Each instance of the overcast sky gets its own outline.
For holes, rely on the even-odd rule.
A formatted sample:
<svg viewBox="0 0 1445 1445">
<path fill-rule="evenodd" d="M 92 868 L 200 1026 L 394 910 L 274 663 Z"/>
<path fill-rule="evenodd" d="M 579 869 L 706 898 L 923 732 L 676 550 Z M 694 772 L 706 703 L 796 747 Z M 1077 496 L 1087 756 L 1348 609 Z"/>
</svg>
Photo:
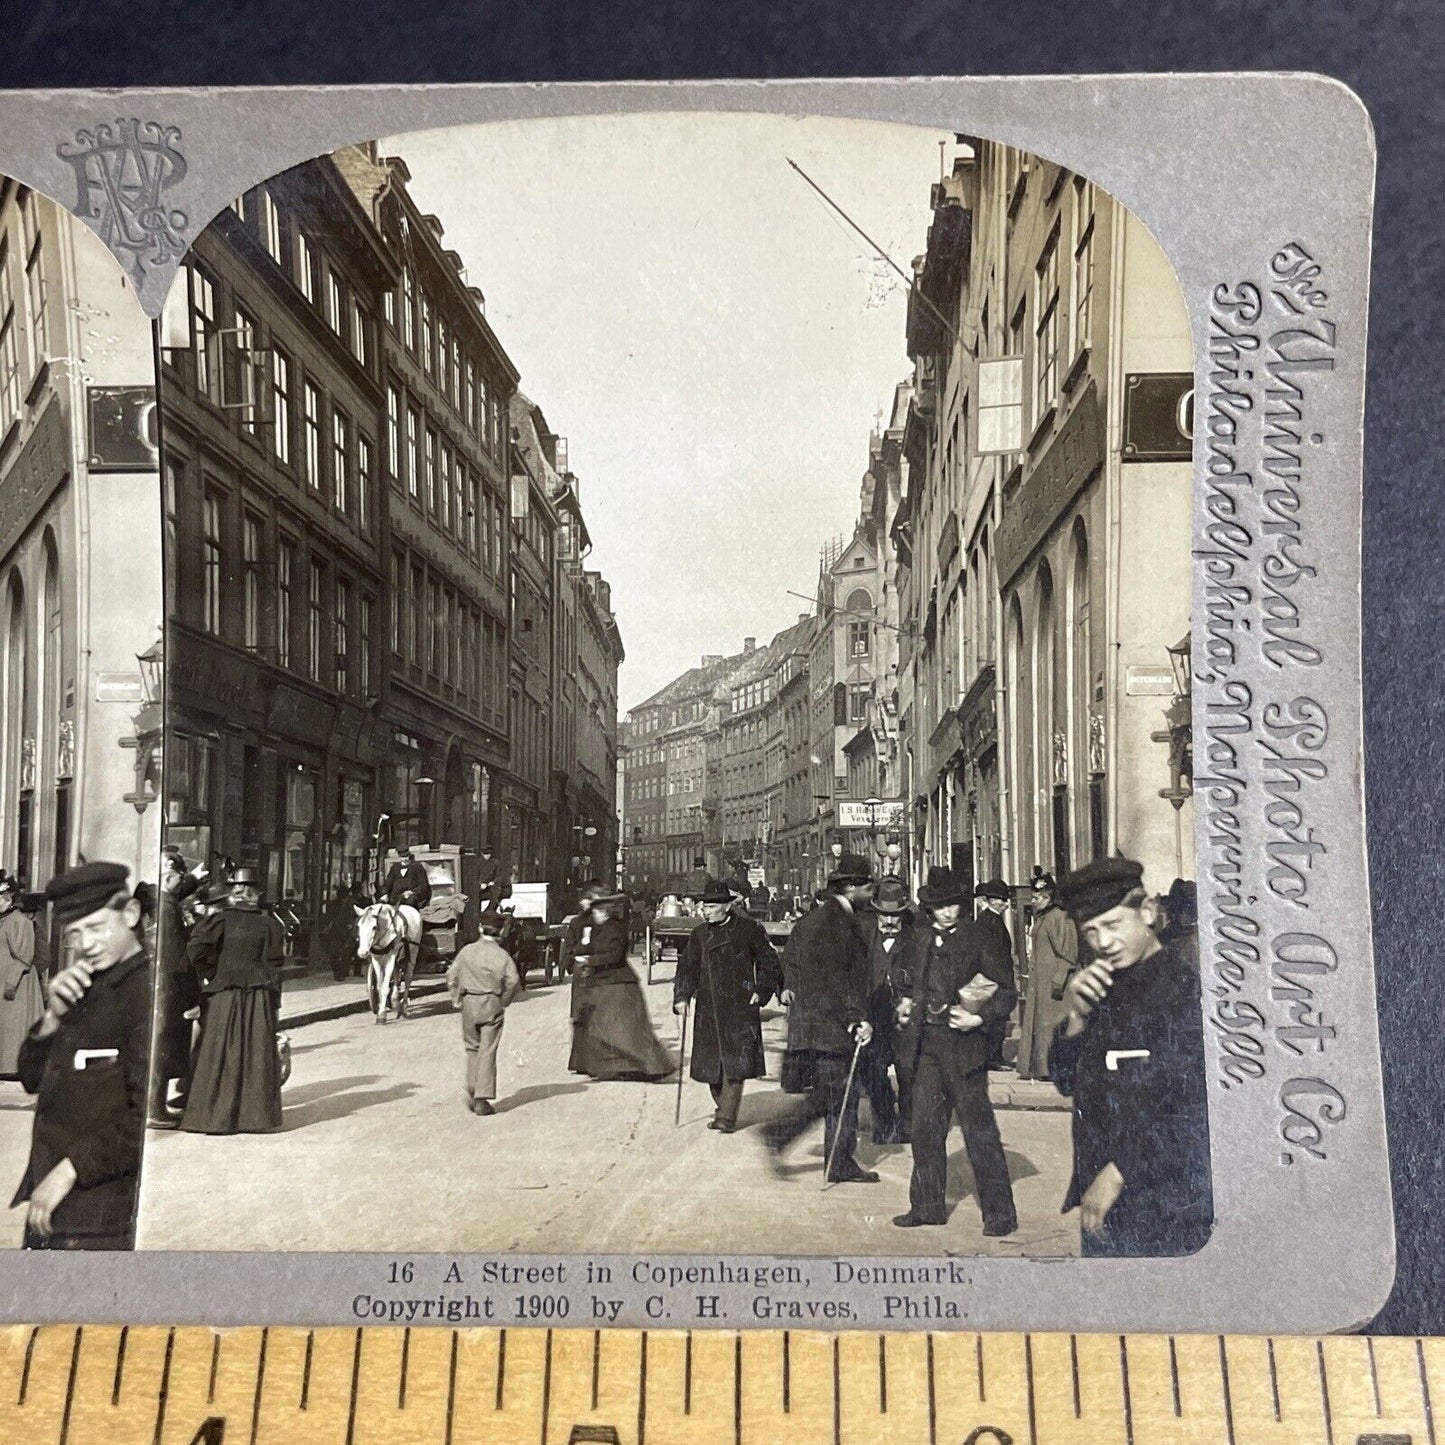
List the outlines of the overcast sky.
<svg viewBox="0 0 1445 1445">
<path fill-rule="evenodd" d="M 930 185 L 939 175 L 941 134 L 909 127 L 803 118 L 679 114 L 506 123 L 387 138 L 381 151 L 405 157 L 419 206 L 436 214 L 486 299 L 487 316 L 553 430 L 565 437 L 595 547 L 589 562 L 608 578 L 627 656 L 620 678 L 622 708 L 635 705 L 707 654 L 738 651 L 746 635 L 764 642 L 809 607 L 787 590 L 813 594 L 820 545 L 854 526 L 870 431 L 909 369 L 904 344 L 906 288 L 786 165 L 795 159 L 905 269 L 925 245 Z"/>
</svg>

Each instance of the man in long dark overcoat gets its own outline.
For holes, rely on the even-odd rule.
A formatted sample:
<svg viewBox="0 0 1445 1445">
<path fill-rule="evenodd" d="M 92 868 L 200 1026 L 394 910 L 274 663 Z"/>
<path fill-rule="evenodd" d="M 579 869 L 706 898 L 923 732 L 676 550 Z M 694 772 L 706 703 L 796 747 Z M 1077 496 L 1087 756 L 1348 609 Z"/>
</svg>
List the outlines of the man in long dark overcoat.
<svg viewBox="0 0 1445 1445">
<path fill-rule="evenodd" d="M 1082 1253 L 1086 1257 L 1183 1256 L 1203 1248 L 1213 1223 L 1205 1050 L 1199 975 L 1180 941 L 1160 942 L 1158 904 L 1144 890 L 1142 864 L 1122 857 L 1097 860 L 1061 881 L 1059 894 L 1093 960 L 1072 975 L 1065 987 L 1066 1017 L 1055 1033 L 1049 1057 L 1051 1074 L 1060 1091 L 1073 1099 L 1074 1170 L 1063 1209 L 1080 1208 Z"/>
<path fill-rule="evenodd" d="M 988 1023 L 1008 1016 L 1016 999 L 1011 962 L 997 939 L 963 916 L 969 899 L 949 869 L 933 866 L 918 896 L 932 923 L 914 929 L 908 941 L 911 992 L 900 1002 L 898 1052 L 911 1074 L 910 1122 L 913 1156 L 909 1211 L 892 1222 L 902 1228 L 946 1223 L 947 1136 L 955 1114 L 962 1125 L 965 1147 L 976 1184 L 986 1236 L 1008 1235 L 1018 1226 L 1003 1146 L 988 1093 Z"/>
<path fill-rule="evenodd" d="M 414 858 L 410 847 L 401 849 L 398 859 L 390 868 L 383 889 L 384 898 L 393 905 L 408 904 L 420 910 L 424 909 L 430 901 L 431 887 L 424 863 Z"/>
<path fill-rule="evenodd" d="M 1005 917 L 1013 892 L 1002 879 L 995 878 L 977 885 L 974 891 L 976 906 L 975 922 L 986 931 L 992 934 L 1009 958 L 1013 958 L 1013 941 Z M 989 1069 L 1000 1069 L 1008 1067 L 1003 1051 L 1011 1020 L 1006 1016 L 993 1021 L 987 1030 L 990 1050 Z"/>
<path fill-rule="evenodd" d="M 162 851 L 156 934 L 156 966 L 157 976 L 149 1120 L 156 1125 L 170 1125 L 169 1086 L 174 1079 L 178 1086 L 177 1107 L 183 1107 L 190 1077 L 192 1042 L 191 1013 L 200 1002 L 199 988 L 186 952 L 187 932 L 180 905 L 200 886 L 202 874 L 186 870 L 182 855 L 171 847 Z"/>
<path fill-rule="evenodd" d="M 760 924 L 730 908 L 731 895 L 727 886 L 710 880 L 700 899 L 704 922 L 690 936 L 679 961 L 674 986 L 674 1013 L 682 1013 L 695 1001 L 690 1077 L 710 1086 L 716 1111 L 708 1127 L 727 1134 L 735 1129 L 745 1080 L 765 1076 L 760 1009 L 783 986 L 778 957 Z"/>
<path fill-rule="evenodd" d="M 858 1085 L 848 1090 L 847 1081 L 855 1050 L 867 1048 L 874 1032 L 868 1020 L 868 941 L 857 913 L 870 901 L 874 886 L 868 858 L 844 853 L 836 864 L 824 901 L 794 927 L 783 953 L 785 989 L 781 1000 L 790 1007 L 788 1050 L 784 1082 L 791 1075 L 794 1088 L 810 1087 L 805 1107 L 766 1126 L 763 1137 L 775 1159 L 818 1118 L 825 1118 L 825 1161 L 833 1161 L 827 1182 L 878 1182 L 878 1173 L 861 1168 L 854 1155 L 857 1130 Z"/>
</svg>

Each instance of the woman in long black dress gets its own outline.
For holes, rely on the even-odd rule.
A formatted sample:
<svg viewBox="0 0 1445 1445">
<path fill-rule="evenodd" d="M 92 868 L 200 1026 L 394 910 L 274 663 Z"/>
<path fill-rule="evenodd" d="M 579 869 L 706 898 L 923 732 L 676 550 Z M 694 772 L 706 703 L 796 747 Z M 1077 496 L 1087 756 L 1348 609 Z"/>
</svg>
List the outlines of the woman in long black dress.
<svg viewBox="0 0 1445 1445">
<path fill-rule="evenodd" d="M 640 983 L 627 961 L 626 895 L 601 896 L 593 902 L 589 919 L 573 949 L 573 1039 L 569 1069 L 599 1080 L 624 1079 L 660 1080 L 675 1073 L 677 1061 L 655 1034 Z"/>
<path fill-rule="evenodd" d="M 206 1001 L 202 1030 L 181 1130 L 211 1134 L 271 1132 L 281 1126 L 281 1071 L 276 1039 L 284 940 L 280 924 L 260 907 L 260 884 L 253 870 L 242 868 L 233 875 L 229 905 L 198 923 L 188 944 L 188 955 L 200 976 Z"/>
</svg>

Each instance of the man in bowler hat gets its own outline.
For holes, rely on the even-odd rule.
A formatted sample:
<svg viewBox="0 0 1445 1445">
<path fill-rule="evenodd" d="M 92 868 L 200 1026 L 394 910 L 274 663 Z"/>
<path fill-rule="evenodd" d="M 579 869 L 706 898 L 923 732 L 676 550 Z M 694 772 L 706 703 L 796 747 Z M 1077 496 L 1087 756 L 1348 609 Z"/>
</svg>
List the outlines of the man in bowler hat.
<svg viewBox="0 0 1445 1445">
<path fill-rule="evenodd" d="M 900 1069 L 897 1095 L 888 1074 L 890 1066 L 896 1067 L 894 969 L 901 964 L 905 951 L 902 941 L 913 922 L 907 885 L 898 877 L 886 876 L 880 881 L 872 903 L 869 937 L 869 1020 L 873 1027 L 873 1040 L 860 1058 L 859 1068 L 864 1090 L 869 1098 L 875 1144 L 908 1143 L 907 1106 L 903 1074 Z"/>
<path fill-rule="evenodd" d="M 932 922 L 915 930 L 909 941 L 911 989 L 899 1004 L 899 1058 L 906 1058 L 912 1078 L 910 1116 L 913 1156 L 909 1211 L 892 1220 L 901 1229 L 946 1223 L 947 1138 L 952 1117 L 957 1114 L 977 1188 L 986 1236 L 1002 1236 L 1015 1232 L 1017 1219 L 1003 1146 L 988 1093 L 988 1023 L 1009 1016 L 1016 998 L 1011 963 L 996 937 L 963 915 L 969 903 L 964 889 L 948 868 L 934 866 L 918 898 Z"/>
<path fill-rule="evenodd" d="M 72 962 L 52 979 L 47 1009 L 20 1047 L 19 1072 L 25 1091 L 37 1095 L 30 1160 L 11 1207 L 28 1201 L 24 1248 L 60 1250 L 132 1249 L 137 1191 L 145 1124 L 151 1011 L 150 963 L 138 932 L 142 910 L 130 891 L 125 865 L 92 861 L 52 878 L 45 892 Z"/>
<path fill-rule="evenodd" d="M 975 920 L 980 927 L 994 936 L 1009 958 L 1013 958 L 1013 942 L 1006 920 L 1012 890 L 1002 879 L 992 879 L 975 886 L 974 895 L 977 905 Z M 989 1069 L 994 1070 L 1010 1067 L 1002 1050 L 1009 1031 L 1010 1017 L 1006 1016 L 989 1024 L 987 1031 L 989 1042 Z"/>
<path fill-rule="evenodd" d="M 854 1156 L 858 1111 L 858 1082 L 846 1087 L 855 1050 L 866 1050 L 874 1033 L 868 1018 L 868 941 L 857 913 L 869 903 L 874 889 L 871 866 L 864 856 L 844 853 L 837 861 L 823 901 L 793 928 L 783 953 L 785 987 L 780 999 L 789 1006 L 788 1057 L 784 1065 L 785 1087 L 790 1076 L 794 1091 L 809 1090 L 805 1107 L 764 1127 L 764 1138 L 777 1168 L 782 1152 L 820 1117 L 825 1119 L 824 1157 L 828 1183 L 877 1183 L 878 1172 L 863 1169 Z"/>
<path fill-rule="evenodd" d="M 1093 960 L 1071 977 L 1065 989 L 1066 1016 L 1055 1034 L 1049 1057 L 1051 1074 L 1060 1091 L 1073 1099 L 1074 1170 L 1063 1209 L 1080 1208 L 1082 1254 L 1087 1257 L 1176 1256 L 1195 1252 L 1205 1244 L 1213 1223 L 1205 1059 L 1199 977 L 1177 942 L 1160 942 L 1158 903 L 1144 890 L 1142 864 L 1124 857 L 1097 860 L 1062 880 L 1059 894 Z"/>
</svg>

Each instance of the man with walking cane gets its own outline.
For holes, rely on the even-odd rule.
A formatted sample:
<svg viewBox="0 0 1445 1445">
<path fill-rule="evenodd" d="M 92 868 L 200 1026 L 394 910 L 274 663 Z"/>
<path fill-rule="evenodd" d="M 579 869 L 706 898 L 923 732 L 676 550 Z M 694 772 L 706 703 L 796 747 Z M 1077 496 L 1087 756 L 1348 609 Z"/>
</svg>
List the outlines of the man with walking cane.
<svg viewBox="0 0 1445 1445">
<path fill-rule="evenodd" d="M 784 1088 L 790 1092 L 809 1092 L 803 1109 L 770 1123 L 763 1132 L 776 1171 L 780 1173 L 782 1152 L 819 1118 L 825 1118 L 825 1183 L 877 1183 L 879 1174 L 862 1168 L 855 1158 L 858 1107 L 856 1078 L 859 1054 L 869 1046 L 873 1031 L 868 1019 L 868 942 L 856 913 L 868 903 L 875 887 L 868 858 L 846 853 L 837 861 L 824 901 L 796 925 L 784 949 L 783 964 L 785 987 L 780 999 L 790 1007 L 788 1053 L 784 1066 Z"/>
<path fill-rule="evenodd" d="M 685 1019 L 689 1005 L 696 1000 L 690 1077 L 710 1086 L 716 1112 L 708 1127 L 726 1134 L 735 1131 L 745 1080 L 765 1076 L 760 1009 L 782 986 L 777 956 L 760 924 L 730 908 L 732 894 L 725 884 L 710 880 L 700 898 L 703 923 L 691 933 L 676 971 L 673 1010 Z"/>
</svg>

